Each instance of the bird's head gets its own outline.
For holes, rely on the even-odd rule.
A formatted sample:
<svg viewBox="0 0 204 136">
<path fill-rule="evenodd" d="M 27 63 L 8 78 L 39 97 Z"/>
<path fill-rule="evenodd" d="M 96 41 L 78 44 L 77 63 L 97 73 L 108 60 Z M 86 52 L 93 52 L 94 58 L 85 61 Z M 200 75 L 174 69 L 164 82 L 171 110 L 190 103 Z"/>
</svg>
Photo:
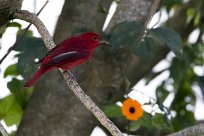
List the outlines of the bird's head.
<svg viewBox="0 0 204 136">
<path fill-rule="evenodd" d="M 87 42 L 88 44 L 89 42 L 91 46 L 96 47 L 100 45 L 109 45 L 109 42 L 106 41 L 101 38 L 97 33 L 91 32 L 88 32 L 84 33 L 78 36 Z"/>
</svg>

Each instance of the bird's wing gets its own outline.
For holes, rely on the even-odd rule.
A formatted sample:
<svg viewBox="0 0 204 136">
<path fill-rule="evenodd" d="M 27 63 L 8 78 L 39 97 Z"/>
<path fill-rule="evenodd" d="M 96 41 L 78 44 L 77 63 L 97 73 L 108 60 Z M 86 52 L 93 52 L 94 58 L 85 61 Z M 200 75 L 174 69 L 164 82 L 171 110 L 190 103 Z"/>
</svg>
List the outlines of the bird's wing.
<svg viewBox="0 0 204 136">
<path fill-rule="evenodd" d="M 73 51 L 76 46 L 78 46 L 79 43 L 82 44 L 81 42 L 77 42 L 77 39 L 75 38 L 71 38 L 67 39 L 60 43 L 49 51 L 47 53 L 41 60 L 37 62 L 37 64 L 40 63 L 42 63 L 46 57 L 53 58 L 53 57 L 61 54 L 64 53 Z"/>
<path fill-rule="evenodd" d="M 85 52 L 75 51 L 71 51 L 63 53 L 62 53 L 58 55 L 55 56 L 46 63 L 41 65 L 41 67 L 43 67 L 56 66 L 61 65 L 65 63 L 70 63 L 76 60 L 81 59 L 86 56 L 86 53 Z"/>
</svg>

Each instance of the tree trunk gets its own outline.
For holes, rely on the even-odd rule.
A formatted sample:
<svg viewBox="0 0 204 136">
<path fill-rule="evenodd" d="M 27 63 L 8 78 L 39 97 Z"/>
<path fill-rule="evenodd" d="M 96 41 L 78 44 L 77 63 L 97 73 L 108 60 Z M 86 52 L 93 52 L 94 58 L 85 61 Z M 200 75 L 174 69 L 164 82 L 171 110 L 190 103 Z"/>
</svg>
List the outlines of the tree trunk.
<svg viewBox="0 0 204 136">
<path fill-rule="evenodd" d="M 98 122 L 72 93 L 67 91 L 67 88 L 60 74 L 56 70 L 49 73 L 39 81 L 35 88 L 24 116 L 17 133 L 17 136 L 25 136 L 29 135 L 36 136 L 41 136 L 46 135 L 53 136 L 57 135 L 64 136 L 79 136 L 83 135 L 86 136 L 90 134 Z M 101 47 L 96 52 L 93 58 L 85 64 L 80 66 L 73 70 L 74 74 L 82 87 L 89 96 L 100 106 L 118 101 L 118 98 L 123 97 L 124 93 L 145 75 L 149 72 L 154 65 L 167 55 L 168 49 L 166 48 L 160 48 L 156 50 L 161 53 L 154 57 L 151 66 L 145 64 L 137 57 L 125 51 L 120 52 L 120 54 L 111 54 L 107 47 Z M 57 43 L 70 35 L 77 28 L 81 28 L 85 27 L 94 31 L 99 32 L 101 31 L 105 18 L 106 14 L 99 12 L 102 6 L 108 10 L 111 1 L 97 0 L 66 0 L 56 28 L 54 38 Z M 118 7 L 115 15 L 109 27 L 109 29 L 117 23 L 124 21 L 137 20 L 144 22 L 148 14 L 148 10 L 151 4 L 151 1 L 137 0 L 123 0 Z M 126 82 L 128 79 L 130 83 L 130 87 Z M 119 57 L 120 61 L 117 60 Z"/>
<path fill-rule="evenodd" d="M 22 121 L 20 125 L 16 135 L 22 136 L 26 136 L 32 134 L 32 136 L 43 136 L 45 135 L 54 136 L 58 135 L 63 136 L 79 136 L 83 135 L 86 136 L 90 135 L 97 122 L 95 118 L 91 114 L 79 101 L 73 94 L 71 91 L 69 92 L 61 75 L 57 70 L 48 73 L 45 78 L 41 79 L 35 87 L 34 91 L 29 101 L 29 103 Z M 59 19 L 58 25 L 63 27 L 57 27 L 58 33 L 55 34 L 55 38 L 57 42 L 62 40 L 69 36 L 71 32 L 77 27 L 83 27 L 90 26 L 91 29 L 98 31 L 102 28 L 106 15 L 105 13 L 99 12 L 100 5 L 108 9 L 111 1 L 95 0 L 66 0 L 61 15 Z"/>
<path fill-rule="evenodd" d="M 60 74 L 56 71 L 50 73 L 36 85 L 34 92 L 30 100 L 21 124 L 16 135 L 22 136 L 32 134 L 33 136 L 42 135 L 65 135 L 74 136 L 89 135 L 98 122 L 96 120 L 85 108 L 73 94 L 68 92 L 68 93 Z M 99 48 L 98 52 L 102 54 L 96 55 L 87 63 L 75 69 L 74 70 L 74 74 L 82 87 L 86 92 L 97 104 L 102 105 L 110 103 L 117 100 L 117 97 L 123 95 L 125 91 L 124 86 L 124 74 L 119 67 L 121 63 L 124 68 L 131 63 L 130 61 L 126 62 L 129 57 L 136 59 L 136 57 L 125 52 L 121 54 L 122 61 L 119 65 L 114 56 L 107 52 L 107 49 Z M 96 1 L 88 0 L 73 0 L 69 1 L 65 1 L 65 3 L 57 25 L 54 38 L 57 43 L 72 33 L 76 28 L 81 28 L 85 27 L 94 31 L 99 32 L 101 31 L 106 15 L 104 12 L 99 12 L 101 8 L 108 10 L 111 1 L 95 0 Z M 123 3 L 127 3 L 133 8 L 134 1 L 130 0 L 128 1 L 123 1 L 116 12 L 116 17 L 125 8 Z M 148 14 L 148 8 L 145 9 L 144 13 Z M 129 19 L 136 17 L 130 15 Z M 135 8 L 130 12 L 135 12 Z M 151 4 L 147 3 L 147 7 Z M 126 9 L 130 9 L 127 5 Z M 138 4 L 140 4 L 138 0 Z"/>
</svg>

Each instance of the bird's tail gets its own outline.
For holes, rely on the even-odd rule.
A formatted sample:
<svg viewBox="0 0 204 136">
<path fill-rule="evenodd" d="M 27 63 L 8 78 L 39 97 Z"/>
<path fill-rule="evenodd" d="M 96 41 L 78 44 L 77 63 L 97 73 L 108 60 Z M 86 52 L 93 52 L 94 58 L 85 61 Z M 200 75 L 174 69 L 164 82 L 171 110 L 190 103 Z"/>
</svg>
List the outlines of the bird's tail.
<svg viewBox="0 0 204 136">
<path fill-rule="evenodd" d="M 24 84 L 24 87 L 29 87 L 33 85 L 35 81 L 39 78 L 46 72 L 51 69 L 47 68 L 43 68 L 45 69 L 40 68 L 32 77 L 31 79 Z"/>
</svg>

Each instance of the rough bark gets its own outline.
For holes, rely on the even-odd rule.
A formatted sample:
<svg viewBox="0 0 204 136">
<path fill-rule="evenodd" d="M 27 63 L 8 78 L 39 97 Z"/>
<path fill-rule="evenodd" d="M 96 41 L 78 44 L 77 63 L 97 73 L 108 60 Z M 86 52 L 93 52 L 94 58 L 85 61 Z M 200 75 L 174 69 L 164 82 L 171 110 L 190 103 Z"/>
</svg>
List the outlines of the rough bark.
<svg viewBox="0 0 204 136">
<path fill-rule="evenodd" d="M 0 6 L 0 13 L 2 14 L 3 13 L 7 13 L 8 14 L 13 11 L 13 12 L 17 10 L 21 9 L 22 4 L 22 0 L 0 0 L 1 5 Z"/>
<path fill-rule="evenodd" d="M 72 136 L 90 135 L 90 133 L 96 124 L 96 120 L 92 116 L 72 93 L 67 93 L 64 81 L 61 76 L 56 70 L 47 74 L 45 78 L 41 79 L 36 86 L 31 98 L 28 106 L 25 112 L 25 115 L 18 131 L 17 135 L 24 136 L 32 134 L 34 136 L 48 135 L 50 136 L 59 135 L 63 136 L 67 135 Z M 119 97 L 123 95 L 126 87 L 124 84 L 124 75 L 127 75 L 128 80 L 133 84 L 140 79 L 151 70 L 151 68 L 165 56 L 168 51 L 166 48 L 156 50 L 160 53 L 154 58 L 151 66 L 148 66 L 142 63 L 138 58 L 127 53 L 120 55 L 121 63 L 119 64 L 112 55 L 102 49 L 102 53 L 99 55 L 95 55 L 93 59 L 88 64 L 80 66 L 80 67 L 74 70 L 75 74 L 83 87 L 92 98 L 100 105 L 111 103 Z M 109 7 L 110 1 L 98 0 L 69 0 L 71 1 L 66 0 L 65 4 L 57 26 L 54 39 L 58 42 L 70 35 L 71 31 L 77 27 L 90 26 L 91 29 L 95 31 L 100 31 L 102 27 L 105 16 L 105 14 L 98 15 L 98 7 L 99 3 L 105 4 L 105 8 Z M 178 21 L 172 20 L 168 24 L 185 35 L 185 30 L 183 24 L 178 23 Z M 124 7 L 119 6 L 116 13 L 112 26 L 119 21 L 121 11 L 125 11 Z M 127 8 L 134 11 L 136 6 L 130 3 L 135 1 L 133 0 L 129 0 L 125 2 L 130 4 Z M 139 19 L 145 20 L 146 13 Z M 145 1 L 142 0 L 135 4 L 143 3 Z M 122 64 L 123 71 L 118 68 Z M 180 14 L 181 18 L 184 14 Z M 139 6 L 139 8 L 144 9 Z M 139 14 L 140 16 L 144 14 Z M 129 12 L 134 13 L 136 12 Z M 84 16 L 89 15 L 91 16 Z"/>
<path fill-rule="evenodd" d="M 66 93 L 63 87 L 63 81 L 57 73 L 58 72 L 53 72 L 46 75 L 50 77 L 45 77 L 46 81 L 42 79 L 40 83 L 36 87 L 34 92 L 30 100 L 29 105 L 25 112 L 25 115 L 23 119 L 22 123 L 19 128 L 17 135 L 28 135 L 32 133 L 32 135 L 70 135 L 76 136 L 79 135 L 90 135 L 90 134 L 97 122 L 93 117 L 73 95 L 72 93 Z M 74 73 L 78 79 L 84 90 L 87 90 L 88 95 L 98 104 L 102 105 L 105 104 L 110 103 L 113 101 L 115 94 L 119 93 L 121 97 L 124 93 L 123 85 L 121 85 L 124 81 L 123 74 L 119 68 L 119 64 L 112 55 L 104 52 L 102 48 L 102 55 L 95 55 L 93 59 L 86 64 L 81 66 L 74 70 Z M 59 19 L 54 38 L 57 42 L 61 40 L 70 35 L 71 32 L 77 27 L 88 27 L 88 28 L 98 32 L 102 29 L 103 23 L 105 19 L 105 13 L 98 13 L 99 6 L 104 4 L 105 8 L 109 7 L 110 1 L 90 1 L 80 0 L 76 1 L 72 0 L 73 1 L 66 1 Z M 128 56 L 128 53 L 124 53 L 123 58 L 123 62 L 126 61 L 125 57 Z M 129 4 L 134 7 L 131 3 Z M 54 79 L 51 77 L 55 77 Z"/>
<path fill-rule="evenodd" d="M 107 30 L 105 31 L 108 31 L 116 24 L 120 23 L 124 21 L 136 21 L 145 22 L 149 13 L 149 9 L 151 5 L 154 0 L 142 0 L 144 1 L 138 0 L 132 0 L 124 1 L 126 0 L 121 0 L 121 1 L 118 6 L 116 12 L 111 21 L 109 25 Z"/>
<path fill-rule="evenodd" d="M 184 129 L 182 130 L 169 135 L 167 136 L 204 136 L 204 124 L 200 124 L 198 125 L 192 126 Z"/>
<path fill-rule="evenodd" d="M 74 136 L 89 135 L 95 126 L 94 122 L 98 122 L 95 119 L 71 92 L 69 93 L 66 92 L 67 88 L 65 87 L 64 82 L 58 72 L 55 71 L 48 74 L 49 77 L 45 77 L 51 80 L 40 80 L 44 81 L 37 85 L 32 96 L 30 100 L 29 105 L 25 112 L 25 115 L 17 133 L 17 135 L 27 135 L 31 134 L 35 136 L 40 135 L 47 135 L 51 136 L 58 135 L 65 135 Z M 102 13 L 98 13 L 99 4 L 105 4 L 106 7 L 109 7 L 109 1 L 102 2 L 98 0 L 99 1 L 95 1 L 74 0 L 70 1 L 66 1 L 61 15 L 61 19 L 66 22 L 59 24 L 63 26 L 61 32 L 67 34 L 67 36 L 64 36 L 63 39 L 69 35 L 71 31 L 65 27 L 68 21 L 70 26 L 72 21 L 75 19 L 82 24 L 86 24 L 87 20 L 89 20 L 89 25 L 94 26 L 93 29 L 99 29 L 95 26 L 95 22 L 91 16 L 80 15 L 79 13 L 93 12 L 99 16 L 95 16 L 95 20 L 101 23 L 97 25 L 102 27 L 106 15 Z M 66 13 L 71 14 L 67 16 Z M 88 15 L 92 13 L 87 13 Z M 71 10 L 66 10 L 69 9 L 71 8 Z M 70 20 L 71 17 L 73 20 Z M 76 16 L 76 12 L 78 15 Z M 55 77 L 54 79 L 51 77 Z"/>
<path fill-rule="evenodd" d="M 10 19 L 12 19 L 12 14 L 17 10 L 21 9 L 22 4 L 22 0 L 0 0 L 0 26 L 7 24 Z"/>
<path fill-rule="evenodd" d="M 100 105 L 108 104 L 117 101 L 118 97 L 122 97 L 128 86 L 125 81 L 126 77 L 124 76 L 126 72 L 120 70 L 125 69 L 132 65 L 132 61 L 138 61 L 139 59 L 135 56 L 128 53 L 124 51 L 120 52 L 122 54 L 118 56 L 113 55 L 109 53 L 107 47 L 105 47 L 98 50 L 98 52 L 94 55 L 93 59 L 89 61 L 89 63 L 75 69 L 74 73 L 78 79 L 81 84 L 82 88 L 88 91 L 87 93 Z M 125 9 L 127 10 L 123 17 L 125 14 L 129 21 L 134 20 L 136 15 L 140 19 L 148 15 L 148 9 L 147 7 L 151 5 L 151 1 L 137 1 L 138 2 L 128 0 L 130 1 L 122 1 L 119 5 L 116 12 L 112 25 L 120 22 L 123 18 L 117 16 L 121 16 L 121 12 Z M 71 20 L 68 20 L 64 23 L 72 22 L 68 27 L 73 29 L 77 26 L 78 27 L 84 25 L 89 28 L 90 22 L 76 22 L 76 23 Z M 61 16 L 58 23 L 61 24 L 57 26 L 55 34 L 56 38 L 63 32 L 67 32 L 63 26 L 64 26 L 60 19 L 65 17 Z M 142 8 L 143 16 L 139 14 L 136 7 L 143 7 L 145 2 L 146 2 L 147 8 Z M 91 29 L 96 31 L 101 30 L 102 26 L 96 26 Z M 129 71 L 130 75 L 135 72 L 135 69 L 132 67 L 131 71 Z M 116 57 L 120 58 L 121 62 L 117 61 Z M 129 8 L 129 13 L 135 13 L 133 14 L 127 14 Z M 82 16 L 80 19 L 84 20 Z M 70 10 L 75 10 L 71 8 Z M 60 27 L 62 29 L 59 31 Z M 146 68 L 149 69 L 149 66 Z"/>
<path fill-rule="evenodd" d="M 83 0 L 66 0 L 62 10 L 62 12 L 58 20 L 54 35 L 54 40 L 57 44 L 60 40 L 61 41 L 71 35 L 72 32 L 76 30 L 76 28 L 87 28 L 87 29 L 95 31 L 100 32 L 105 20 L 107 13 L 107 12 L 112 1 L 110 0 L 87 0 L 89 1 Z"/>
<path fill-rule="evenodd" d="M 97 119 L 113 136 L 123 136 L 123 134 L 121 132 L 110 119 L 107 118 L 105 114 L 91 99 L 83 90 L 77 82 L 74 77 L 72 73 L 68 70 L 67 71 L 59 70 L 61 71 L 65 81 L 66 81 L 67 85 L 70 89 L 81 102 Z M 33 24 L 37 29 L 41 36 L 43 41 L 44 41 L 46 47 L 50 50 L 56 46 L 52 38 L 47 29 L 43 23 L 37 16 L 37 15 L 28 11 L 24 10 L 18 10 L 20 11 L 16 11 L 13 16 L 14 18 L 23 20 Z"/>
</svg>

